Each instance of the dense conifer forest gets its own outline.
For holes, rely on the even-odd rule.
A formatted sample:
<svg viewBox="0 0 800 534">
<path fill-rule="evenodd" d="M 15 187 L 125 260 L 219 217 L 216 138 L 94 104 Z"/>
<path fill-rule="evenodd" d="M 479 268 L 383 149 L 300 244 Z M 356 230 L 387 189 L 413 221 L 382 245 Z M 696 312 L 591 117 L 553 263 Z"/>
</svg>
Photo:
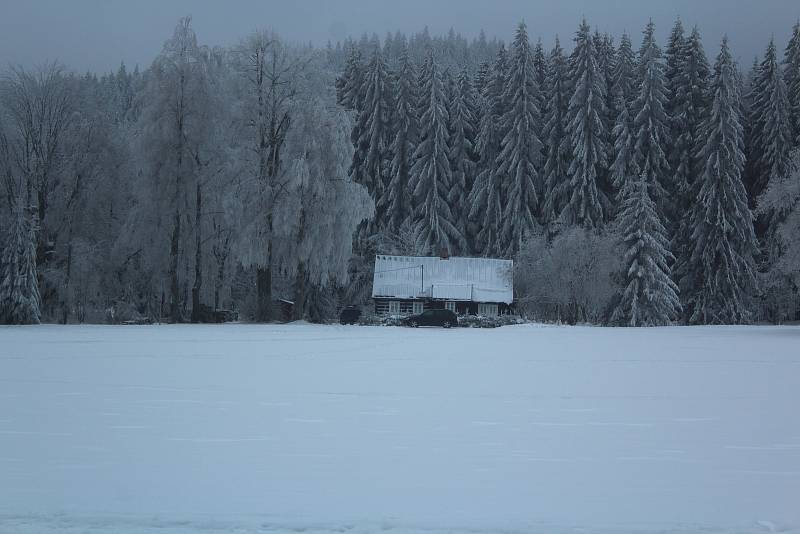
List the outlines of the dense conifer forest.
<svg viewBox="0 0 800 534">
<path fill-rule="evenodd" d="M 546 50 L 536 32 L 521 22 L 507 43 L 494 38 L 391 33 L 316 47 L 291 43 L 270 32 L 254 32 L 229 49 L 201 44 L 185 17 L 151 65 L 100 73 L 76 73 L 60 63 L 7 68 L 0 80 L 0 323 L 166 321 L 210 322 L 224 309 L 253 322 L 275 321 L 277 299 L 293 301 L 293 319 L 329 321 L 343 305 L 368 303 L 375 254 L 484 256 L 514 259 L 517 311 L 530 319 L 630 326 L 780 322 L 798 319 L 800 296 L 800 23 L 786 29 L 791 37 L 785 51 L 766 40 L 762 57 L 751 66 L 736 63 L 726 41 L 704 44 L 701 31 L 676 21 L 667 42 L 659 44 L 652 21 L 637 35 L 600 34 L 585 20 Z"/>
</svg>

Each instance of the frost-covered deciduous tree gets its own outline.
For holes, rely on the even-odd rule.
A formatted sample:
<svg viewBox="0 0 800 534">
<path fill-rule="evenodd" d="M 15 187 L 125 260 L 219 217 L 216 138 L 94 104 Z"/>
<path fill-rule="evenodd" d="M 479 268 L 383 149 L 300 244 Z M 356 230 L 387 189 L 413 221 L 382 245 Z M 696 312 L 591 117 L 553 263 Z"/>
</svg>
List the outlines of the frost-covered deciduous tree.
<svg viewBox="0 0 800 534">
<path fill-rule="evenodd" d="M 540 93 L 536 78 L 536 73 L 525 24 L 520 23 L 511 47 L 508 74 L 503 99 L 508 107 L 501 119 L 501 128 L 505 133 L 497 160 L 497 174 L 502 178 L 505 197 L 501 218 L 502 222 L 499 236 L 500 246 L 505 256 L 510 257 L 518 250 L 527 234 L 533 231 L 538 224 L 539 199 L 542 187 L 540 168 L 543 145 L 539 138 L 541 127 L 541 118 L 539 109 Z"/>
<path fill-rule="evenodd" d="M 622 254 L 617 236 L 606 229 L 586 229 L 578 227 L 568 227 L 551 238 L 543 233 L 530 235 L 515 259 L 514 274 L 515 298 L 519 310 L 526 316 L 540 320 L 564 322 L 571 324 L 586 322 L 593 324 L 606 324 L 610 317 L 609 311 L 620 289 L 615 276 L 622 268 L 620 258 Z"/>
<path fill-rule="evenodd" d="M 291 128 L 301 77 L 308 61 L 303 53 L 284 43 L 276 35 L 265 32 L 256 32 L 242 42 L 236 50 L 239 81 L 238 96 L 243 104 L 238 109 L 240 132 L 240 147 L 243 183 L 240 193 L 241 209 L 248 215 L 244 218 L 238 237 L 238 257 L 244 266 L 256 268 L 256 320 L 263 322 L 271 320 L 273 275 L 276 226 L 275 212 L 279 204 L 285 200 L 287 178 L 284 152 L 287 135 Z"/>
<path fill-rule="evenodd" d="M 448 199 L 452 185 L 452 175 L 449 158 L 449 137 L 447 128 L 448 120 L 442 74 L 432 53 L 428 58 L 424 69 L 425 79 L 422 88 L 420 102 L 424 111 L 421 117 L 420 140 L 414 154 L 414 162 L 411 169 L 411 185 L 414 202 L 414 221 L 419 249 L 435 254 L 444 249 L 454 252 L 466 249 L 466 242 L 463 233 L 457 226 Z"/>
<path fill-rule="evenodd" d="M 669 251 L 669 241 L 666 228 L 661 222 L 656 206 L 648 191 L 654 185 L 643 175 L 639 177 L 630 177 L 623 188 L 618 224 L 620 236 L 624 250 L 623 271 L 624 288 L 611 319 L 612 323 L 630 326 L 659 326 L 671 324 L 681 312 L 677 286 L 670 277 L 669 263 L 673 258 Z"/>
<path fill-rule="evenodd" d="M 3 114 L 7 151 L 13 162 L 13 180 L 7 180 L 7 184 L 16 183 L 16 192 L 27 206 L 36 206 L 39 224 L 37 261 L 42 264 L 47 258 L 43 250 L 51 239 L 50 208 L 61 177 L 61 171 L 67 159 L 65 152 L 65 137 L 74 118 L 76 81 L 73 76 L 67 74 L 63 66 L 57 63 L 51 63 L 32 69 L 17 67 L 10 68 L 3 82 L 0 98 L 0 110 Z"/>
<path fill-rule="evenodd" d="M 167 228 L 168 256 L 166 267 L 169 291 L 169 318 L 174 322 L 180 321 L 185 317 L 186 295 L 181 290 L 181 282 L 188 283 L 188 273 L 181 277 L 180 264 L 183 258 L 188 272 L 188 248 L 185 243 L 191 198 L 195 192 L 198 178 L 198 155 L 203 149 L 210 124 L 207 66 L 207 50 L 200 46 L 191 25 L 191 19 L 187 17 L 180 20 L 171 39 L 167 41 L 149 71 L 142 96 L 141 145 L 139 152 L 145 172 L 151 179 L 144 207 L 156 210 L 155 218 L 160 220 L 159 226 Z"/>
<path fill-rule="evenodd" d="M 725 37 L 715 64 L 711 88 L 713 99 L 709 115 L 702 126 L 700 135 L 704 142 L 699 156 L 704 163 L 703 172 L 692 188 L 695 201 L 689 214 L 692 246 L 689 255 L 682 259 L 677 269 L 687 322 L 694 324 L 734 324 L 750 322 L 752 314 L 752 301 L 757 289 L 754 257 L 758 249 L 753 227 L 753 217 L 748 205 L 747 193 L 741 178 L 744 161 L 740 95 L 733 61 Z"/>
<path fill-rule="evenodd" d="M 359 224 L 373 215 L 373 202 L 363 185 L 357 184 L 348 176 L 348 164 L 352 152 L 348 139 L 351 123 L 345 111 L 333 107 L 325 94 L 311 93 L 303 98 L 295 116 L 295 124 L 287 140 L 287 155 L 290 159 L 286 172 L 288 196 L 277 208 L 276 216 L 281 220 L 277 262 L 283 272 L 293 277 L 293 310 L 296 319 L 324 320 L 331 315 L 331 311 L 320 308 L 321 300 L 334 288 L 343 286 L 347 280 L 347 268 L 352 252 L 352 236 Z"/>
<path fill-rule="evenodd" d="M 608 202 L 603 192 L 598 186 L 598 176 L 606 170 L 608 155 L 608 134 L 605 117 L 606 111 L 605 79 L 597 61 L 597 55 L 588 24 L 584 19 L 575 37 L 575 48 L 570 59 L 570 77 L 573 88 L 567 115 L 567 130 L 572 146 L 572 160 L 568 171 L 569 181 L 565 185 L 569 199 L 561 215 L 564 222 L 590 228 L 603 225 L 608 209 Z"/>
</svg>

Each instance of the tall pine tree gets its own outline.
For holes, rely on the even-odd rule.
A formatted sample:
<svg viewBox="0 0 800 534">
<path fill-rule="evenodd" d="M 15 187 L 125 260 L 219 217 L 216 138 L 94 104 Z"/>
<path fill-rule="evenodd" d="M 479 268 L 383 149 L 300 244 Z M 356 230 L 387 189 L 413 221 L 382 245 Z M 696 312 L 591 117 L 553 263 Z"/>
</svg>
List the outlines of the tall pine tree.
<svg viewBox="0 0 800 534">
<path fill-rule="evenodd" d="M 800 20 L 794 24 L 792 36 L 785 51 L 784 64 L 784 72 L 786 88 L 791 111 L 792 121 L 795 137 L 795 147 L 800 146 Z"/>
<path fill-rule="evenodd" d="M 616 117 L 612 132 L 613 150 L 613 160 L 610 171 L 611 183 L 619 192 L 630 177 L 639 177 L 639 172 L 636 159 L 633 117 L 631 110 L 636 94 L 636 62 L 630 39 L 625 32 L 622 36 L 617 54 L 611 87 L 614 94 Z"/>
<path fill-rule="evenodd" d="M 675 92 L 671 95 L 673 112 L 672 125 L 679 133 L 673 144 L 670 159 L 677 192 L 674 198 L 675 212 L 678 216 L 672 250 L 676 258 L 675 276 L 678 280 L 683 273 L 678 270 L 688 265 L 693 245 L 691 220 L 689 214 L 695 202 L 695 185 L 703 171 L 705 162 L 701 160 L 700 153 L 705 140 L 701 136 L 701 127 L 709 112 L 709 87 L 710 69 L 698 28 L 695 27 L 686 41 L 682 68 L 674 87 Z"/>
<path fill-rule="evenodd" d="M 683 88 L 683 76 L 685 71 L 686 55 L 686 41 L 685 31 L 681 20 L 679 17 L 673 26 L 665 53 L 666 64 L 664 72 L 665 78 L 666 100 L 664 107 L 669 121 L 669 145 L 664 150 L 674 175 L 681 164 L 678 160 L 680 151 L 676 146 L 684 127 L 681 115 Z M 674 183 L 678 184 L 682 181 L 676 178 Z"/>
<path fill-rule="evenodd" d="M 567 113 L 567 130 L 572 146 L 572 160 L 568 172 L 570 181 L 566 184 L 569 200 L 561 215 L 564 222 L 591 228 L 602 225 L 608 208 L 608 203 L 604 194 L 598 187 L 598 175 L 606 171 L 608 155 L 607 140 L 609 136 L 605 121 L 605 80 L 602 72 L 598 65 L 593 41 L 588 23 L 583 19 L 575 38 L 575 48 L 570 59 L 570 77 L 573 90 Z"/>
<path fill-rule="evenodd" d="M 421 104 L 425 110 L 420 121 L 420 141 L 414 153 L 414 162 L 411 169 L 411 185 L 414 201 L 414 224 L 417 248 L 428 253 L 439 253 L 442 249 L 455 252 L 466 249 L 466 244 L 463 233 L 457 226 L 448 202 L 448 198 L 452 184 L 452 175 L 449 159 L 448 117 L 442 75 L 431 51 L 428 57 L 424 70 L 426 76 L 421 93 Z"/>
<path fill-rule="evenodd" d="M 477 151 L 479 155 L 478 174 L 469 196 L 470 211 L 469 215 L 473 250 L 480 255 L 489 256 L 498 255 L 502 252 L 498 238 L 501 225 L 502 194 L 500 180 L 497 171 L 496 163 L 504 133 L 499 126 L 506 108 L 503 98 L 507 72 L 507 52 L 501 45 L 481 99 L 482 106 L 480 127 L 476 141 Z"/>
<path fill-rule="evenodd" d="M 396 233 L 404 222 L 411 216 L 411 201 L 409 191 L 409 176 L 413 154 L 418 142 L 419 134 L 419 92 L 417 75 L 415 67 L 409 56 L 407 47 L 403 46 L 400 54 L 399 67 L 395 77 L 396 96 L 394 110 L 394 138 L 391 147 L 392 159 L 387 193 L 388 197 L 385 203 L 387 209 L 389 230 Z"/>
<path fill-rule="evenodd" d="M 537 226 L 538 196 L 542 186 L 539 171 L 542 150 L 543 146 L 539 138 L 541 119 L 539 109 L 540 95 L 526 25 L 522 23 L 518 26 L 511 50 L 507 80 L 503 98 L 508 107 L 501 120 L 501 128 L 506 133 L 501 143 L 501 151 L 497 158 L 498 174 L 504 179 L 505 202 L 503 207 L 500 237 L 501 249 L 507 257 L 513 256 L 529 233 Z"/>
<path fill-rule="evenodd" d="M 668 325 L 677 318 L 680 308 L 677 286 L 670 277 L 669 264 L 672 260 L 666 228 L 661 222 L 655 202 L 651 198 L 648 191 L 653 185 L 644 175 L 638 178 L 633 177 L 628 180 L 623 188 L 621 209 L 619 217 L 620 232 L 625 250 L 623 261 L 624 269 L 624 289 L 619 302 L 612 316 L 612 322 L 629 326 L 657 326 Z"/>
<path fill-rule="evenodd" d="M 39 324 L 41 316 L 41 301 L 38 285 L 36 260 L 37 232 L 36 216 L 34 210 L 26 211 L 15 207 L 12 215 L 12 219 L 5 236 L 0 257 L 0 324 Z"/>
<path fill-rule="evenodd" d="M 360 111 L 361 91 L 363 80 L 363 67 L 360 49 L 352 47 L 348 56 L 343 74 L 335 81 L 338 103 L 346 109 Z"/>
<path fill-rule="evenodd" d="M 639 56 L 639 70 L 642 75 L 642 81 L 639 94 L 632 107 L 635 114 L 633 121 L 637 170 L 651 183 L 651 193 L 660 207 L 662 217 L 669 219 L 674 213 L 668 205 L 671 199 L 667 196 L 675 193 L 664 148 L 669 145 L 669 128 L 668 119 L 664 107 L 666 101 L 664 72 L 661 60 L 661 52 L 655 40 L 655 27 L 651 20 L 644 31 L 644 37 Z"/>
<path fill-rule="evenodd" d="M 683 213 L 687 212 L 693 200 L 687 196 L 692 183 L 696 181 L 702 169 L 702 163 L 696 158 L 696 147 L 703 142 L 699 134 L 700 127 L 708 112 L 709 104 L 708 88 L 710 73 L 710 69 L 698 28 L 695 27 L 685 42 L 682 61 L 677 75 L 672 84 L 670 96 L 670 107 L 672 115 L 673 140 L 670 159 L 677 190 L 677 212 Z"/>
<path fill-rule="evenodd" d="M 614 98 L 615 103 L 621 99 L 628 104 L 632 103 L 637 93 L 636 62 L 636 58 L 632 48 L 632 44 L 630 38 L 627 33 L 623 33 L 614 63 L 614 69 L 612 73 L 612 81 L 611 88 Z"/>
<path fill-rule="evenodd" d="M 356 182 L 365 186 L 376 203 L 375 214 L 375 224 L 379 230 L 387 226 L 388 198 L 385 189 L 389 179 L 391 160 L 389 148 L 393 140 L 391 128 L 392 108 L 392 88 L 389 73 L 379 48 L 376 47 L 369 63 L 365 68 L 361 96 L 362 100 L 360 113 L 357 118 L 356 129 L 358 133 L 351 168 L 351 175 Z"/>
<path fill-rule="evenodd" d="M 457 80 L 453 99 L 450 108 L 450 163 L 452 170 L 452 184 L 448 199 L 456 224 L 460 231 L 466 235 L 466 220 L 468 213 L 468 193 L 472 187 L 474 181 L 476 165 L 475 140 L 477 126 L 475 121 L 476 101 L 468 73 L 465 68 L 460 74 Z"/>
<path fill-rule="evenodd" d="M 549 56 L 548 71 L 545 87 L 548 96 L 543 131 L 546 152 L 543 170 L 544 194 L 542 201 L 542 222 L 554 223 L 569 200 L 567 187 L 569 163 L 571 154 L 570 140 L 567 136 L 565 125 L 570 96 L 567 61 L 557 37 L 555 45 Z"/>
<path fill-rule="evenodd" d="M 715 64 L 711 91 L 713 99 L 709 115 L 702 126 L 700 135 L 704 142 L 699 154 L 703 167 L 702 175 L 693 186 L 694 203 L 689 215 L 692 247 L 681 269 L 680 286 L 688 322 L 694 324 L 729 324 L 744 323 L 751 320 L 752 300 L 757 288 L 754 257 L 757 252 L 757 244 L 753 228 L 753 217 L 748 205 L 746 190 L 741 178 L 744 161 L 740 95 L 735 67 L 725 37 Z"/>
<path fill-rule="evenodd" d="M 756 73 L 752 90 L 752 106 L 750 112 L 750 134 L 751 148 L 750 153 L 753 159 L 747 163 L 753 170 L 749 175 L 753 181 L 748 186 L 751 199 L 757 198 L 773 177 L 782 177 L 787 173 L 790 156 L 793 145 L 790 110 L 783 74 L 779 65 L 774 41 L 770 40 L 765 56 Z"/>
</svg>

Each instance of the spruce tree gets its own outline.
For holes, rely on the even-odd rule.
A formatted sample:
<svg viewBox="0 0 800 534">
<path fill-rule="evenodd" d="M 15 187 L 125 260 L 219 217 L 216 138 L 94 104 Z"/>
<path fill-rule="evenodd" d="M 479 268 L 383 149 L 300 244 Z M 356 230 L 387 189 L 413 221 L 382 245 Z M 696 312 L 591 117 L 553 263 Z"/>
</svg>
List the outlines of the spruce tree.
<svg viewBox="0 0 800 534">
<path fill-rule="evenodd" d="M 630 38 L 627 33 L 623 33 L 615 59 L 611 87 L 615 103 L 621 100 L 629 104 L 632 103 L 637 93 L 636 66 L 636 58 L 632 48 L 632 44 Z"/>
<path fill-rule="evenodd" d="M 544 222 L 554 223 L 569 200 L 567 187 L 569 163 L 571 152 L 570 142 L 565 129 L 566 119 L 570 96 L 567 61 L 557 37 L 549 57 L 546 84 L 546 93 L 549 97 L 546 108 L 543 131 L 546 152 L 543 170 L 544 194 L 542 201 L 542 218 Z"/>
<path fill-rule="evenodd" d="M 675 193 L 664 148 L 669 145 L 669 123 L 664 107 L 666 100 L 665 80 L 660 50 L 655 40 L 655 27 L 651 21 L 644 31 L 644 37 L 639 57 L 639 70 L 642 75 L 642 81 L 638 97 L 633 104 L 633 129 L 635 140 L 636 163 L 638 170 L 651 184 L 650 192 L 659 205 L 661 215 L 669 221 L 673 213 L 669 205 L 670 198 L 666 195 L 671 195 Z"/>
<path fill-rule="evenodd" d="M 505 201 L 501 217 L 500 247 L 506 257 L 512 256 L 519 248 L 525 238 L 537 225 L 535 217 L 538 210 L 538 198 L 541 187 L 539 168 L 543 146 L 538 136 L 541 129 L 541 119 L 539 111 L 540 94 L 536 79 L 536 73 L 525 24 L 521 23 L 518 27 L 511 49 L 508 74 L 503 98 L 508 107 L 501 119 L 501 128 L 506 133 L 501 143 L 501 151 L 497 159 L 498 173 L 504 181 Z"/>
<path fill-rule="evenodd" d="M 665 67 L 664 72 L 665 78 L 666 100 L 664 107 L 669 121 L 669 145 L 664 149 L 671 168 L 675 174 L 680 164 L 679 159 L 681 151 L 676 146 L 684 128 L 681 112 L 683 105 L 682 98 L 685 94 L 683 80 L 685 70 L 687 41 L 682 21 L 678 17 L 671 31 L 668 44 L 665 53 Z M 678 184 L 682 181 L 676 178 L 674 183 Z"/>
<path fill-rule="evenodd" d="M 676 319 L 680 309 L 677 286 L 670 277 L 669 263 L 673 259 L 668 249 L 667 230 L 661 222 L 655 203 L 651 198 L 648 191 L 653 185 L 643 174 L 640 178 L 630 177 L 623 188 L 619 220 L 622 243 L 625 248 L 623 263 L 625 270 L 623 274 L 624 290 L 612 316 L 612 322 L 629 326 L 657 326 L 668 325 Z"/>
<path fill-rule="evenodd" d="M 466 235 L 466 219 L 468 215 L 468 194 L 472 187 L 474 181 L 476 165 L 475 146 L 475 139 L 477 127 L 475 120 L 476 101 L 468 73 L 465 68 L 460 74 L 456 82 L 455 93 L 450 108 L 450 163 L 452 171 L 452 184 L 448 199 L 451 210 L 456 221 L 456 226 Z"/>
<path fill-rule="evenodd" d="M 538 39 L 536 44 L 533 48 L 532 55 L 533 68 L 535 73 L 535 78 L 537 86 L 539 89 L 539 101 L 538 105 L 540 113 L 543 117 L 546 111 L 547 101 L 547 96 L 544 90 L 547 74 L 547 65 L 548 63 L 541 40 L 542 39 Z"/>
<path fill-rule="evenodd" d="M 615 69 L 616 54 L 613 39 L 608 33 L 600 34 L 597 30 L 593 37 L 597 54 L 597 60 L 599 68 L 603 74 L 604 84 L 604 93 L 606 96 L 606 112 L 605 116 L 607 131 L 610 132 L 617 114 L 616 103 L 612 89 L 613 85 L 613 76 Z"/>
<path fill-rule="evenodd" d="M 784 72 L 785 82 L 791 112 L 792 122 L 795 137 L 794 142 L 794 147 L 800 147 L 800 20 L 794 24 L 792 36 L 785 51 L 784 64 Z"/>
<path fill-rule="evenodd" d="M 635 85 L 636 75 L 636 61 L 629 35 L 623 33 L 615 60 L 611 86 L 615 104 L 614 107 L 616 116 L 612 131 L 612 149 L 613 159 L 610 169 L 610 180 L 613 187 L 619 193 L 629 177 L 639 175 L 636 159 L 633 123 L 633 117 L 631 109 L 638 90 Z"/>
<path fill-rule="evenodd" d="M 38 287 L 36 257 L 37 232 L 38 227 L 34 210 L 29 210 L 30 214 L 19 208 L 14 208 L 11 223 L 4 238 L 0 256 L 0 324 L 38 324 L 40 320 L 41 299 Z"/>
<path fill-rule="evenodd" d="M 589 228 L 596 227 L 603 224 L 608 207 L 608 202 L 604 194 L 598 187 L 598 175 L 606 171 L 608 155 L 607 140 L 609 136 L 605 122 L 605 80 L 597 62 L 596 53 L 588 24 L 584 19 L 575 37 L 575 48 L 570 59 L 570 77 L 573 93 L 570 99 L 567 116 L 567 130 L 572 146 L 572 160 L 568 171 L 569 181 L 566 185 L 569 199 L 561 215 L 564 222 Z"/>
<path fill-rule="evenodd" d="M 720 324 L 747 323 L 751 318 L 752 299 L 757 289 L 754 257 L 757 251 L 752 214 L 748 206 L 747 195 L 741 176 L 744 162 L 740 96 L 735 68 L 725 37 L 715 64 L 711 90 L 713 100 L 709 114 L 702 126 L 699 138 L 704 141 L 698 157 L 703 163 L 702 175 L 694 184 L 692 194 L 695 200 L 689 215 L 691 232 L 691 252 L 682 260 L 680 287 L 688 322 L 694 324 Z"/>
<path fill-rule="evenodd" d="M 612 132 L 614 160 L 611 165 L 610 175 L 613 186 L 621 193 L 623 187 L 631 176 L 640 176 L 636 154 L 636 139 L 634 135 L 634 128 L 633 119 L 629 110 L 630 104 L 626 102 L 621 93 L 617 97 L 617 107 L 620 111 L 618 115 Z"/>
<path fill-rule="evenodd" d="M 776 48 L 772 39 L 767 48 L 765 56 L 756 73 L 754 81 L 752 106 L 750 111 L 751 143 L 751 153 L 754 158 L 748 165 L 752 165 L 753 171 L 750 175 L 753 181 L 748 185 L 751 200 L 757 198 L 773 177 L 783 177 L 787 171 L 793 144 L 790 111 L 784 79 L 778 62 Z"/>
<path fill-rule="evenodd" d="M 346 109 L 360 111 L 361 95 L 361 91 L 363 79 L 363 67 L 361 53 L 358 48 L 352 47 L 348 56 L 343 73 L 335 82 L 338 103 Z"/>
<path fill-rule="evenodd" d="M 676 230 L 672 249 L 676 258 L 675 275 L 677 281 L 684 274 L 679 269 L 686 267 L 693 247 L 691 221 L 689 215 L 696 200 L 694 184 L 698 181 L 705 164 L 698 155 L 704 143 L 700 133 L 702 125 L 709 112 L 709 88 L 710 68 L 703 48 L 699 30 L 695 27 L 685 43 L 684 61 L 673 95 L 673 128 L 680 128 L 679 133 L 672 146 L 671 163 L 677 192 L 674 198 L 675 212 L 677 216 L 675 223 Z"/>
<path fill-rule="evenodd" d="M 448 203 L 448 198 L 452 184 L 452 175 L 449 159 L 448 119 L 445 98 L 445 91 L 441 73 L 431 51 L 428 57 L 424 70 L 426 77 L 423 85 L 420 99 L 425 110 L 420 120 L 420 141 L 415 151 L 410 177 L 414 203 L 414 222 L 417 248 L 428 253 L 437 253 L 444 249 L 455 252 L 466 249 L 466 245 L 463 233 L 456 225 L 452 212 Z"/>
<path fill-rule="evenodd" d="M 369 63 L 364 70 L 361 109 L 357 119 L 356 129 L 358 133 L 351 168 L 351 175 L 355 182 L 365 186 L 375 202 L 375 225 L 381 230 L 387 223 L 388 196 L 385 190 L 389 175 L 391 159 L 389 149 L 393 139 L 391 128 L 392 100 L 391 80 L 380 50 L 376 48 Z"/>
<path fill-rule="evenodd" d="M 409 175 L 413 154 L 419 139 L 419 90 L 416 69 L 409 56 L 407 47 L 403 46 L 400 55 L 398 71 L 395 78 L 396 96 L 394 110 L 394 137 L 390 150 L 392 157 L 389 182 L 387 189 L 388 198 L 386 204 L 390 232 L 398 232 L 401 226 L 411 215 L 411 202 L 409 190 Z"/>
<path fill-rule="evenodd" d="M 490 78 L 484 89 L 481 101 L 483 107 L 478 135 L 476 139 L 477 152 L 479 156 L 478 173 L 473 187 L 469 195 L 469 205 L 470 235 L 474 236 L 472 246 L 473 250 L 480 255 L 492 256 L 501 254 L 498 238 L 501 224 L 502 194 L 500 180 L 497 171 L 496 162 L 504 135 L 500 127 L 500 122 L 506 108 L 503 98 L 507 71 L 507 54 L 505 48 L 501 45 L 491 71 Z"/>
<path fill-rule="evenodd" d="M 489 61 L 484 61 L 479 64 L 475 77 L 474 85 L 474 89 L 478 95 L 482 94 L 487 83 L 489 79 L 491 69 L 491 65 Z"/>
<path fill-rule="evenodd" d="M 698 28 L 696 26 L 685 41 L 682 61 L 676 77 L 673 81 L 670 94 L 670 107 L 672 114 L 673 141 L 670 160 L 677 192 L 677 213 L 686 213 L 692 201 L 687 195 L 691 186 L 700 174 L 702 164 L 696 157 L 696 148 L 703 140 L 699 138 L 699 129 L 708 112 L 709 104 L 708 89 L 710 69 Z"/>
</svg>

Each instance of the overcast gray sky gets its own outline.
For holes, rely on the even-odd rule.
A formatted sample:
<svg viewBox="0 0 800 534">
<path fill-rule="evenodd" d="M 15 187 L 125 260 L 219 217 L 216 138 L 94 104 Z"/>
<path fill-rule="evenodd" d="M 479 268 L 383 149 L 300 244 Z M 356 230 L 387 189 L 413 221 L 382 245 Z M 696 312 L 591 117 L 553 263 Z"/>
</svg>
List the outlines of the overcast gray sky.
<svg viewBox="0 0 800 534">
<path fill-rule="evenodd" d="M 293 40 L 312 41 L 318 44 L 375 31 L 383 38 L 387 30 L 417 31 L 427 25 L 433 34 L 444 33 L 451 27 L 468 37 L 476 35 L 482 27 L 489 36 L 495 35 L 508 41 L 518 20 L 525 19 L 533 36 L 539 36 L 549 45 L 558 33 L 564 42 L 570 39 L 582 16 L 586 16 L 592 26 L 617 35 L 626 29 L 638 43 L 640 30 L 651 16 L 656 23 L 663 44 L 676 17 L 680 15 L 688 28 L 697 23 L 702 29 L 707 52 L 712 57 L 723 33 L 728 33 L 734 53 L 747 65 L 764 49 L 772 34 L 782 50 L 794 23 L 800 16 L 800 1 L 796 0 L 449 0 L 123 0 L 0 0 L 0 66 L 16 63 L 27 65 L 58 59 L 73 69 L 103 71 L 116 68 L 122 60 L 129 65 L 147 66 L 170 35 L 178 18 L 191 13 L 200 42 L 211 45 L 229 45 L 256 28 L 273 29 Z"/>
</svg>

